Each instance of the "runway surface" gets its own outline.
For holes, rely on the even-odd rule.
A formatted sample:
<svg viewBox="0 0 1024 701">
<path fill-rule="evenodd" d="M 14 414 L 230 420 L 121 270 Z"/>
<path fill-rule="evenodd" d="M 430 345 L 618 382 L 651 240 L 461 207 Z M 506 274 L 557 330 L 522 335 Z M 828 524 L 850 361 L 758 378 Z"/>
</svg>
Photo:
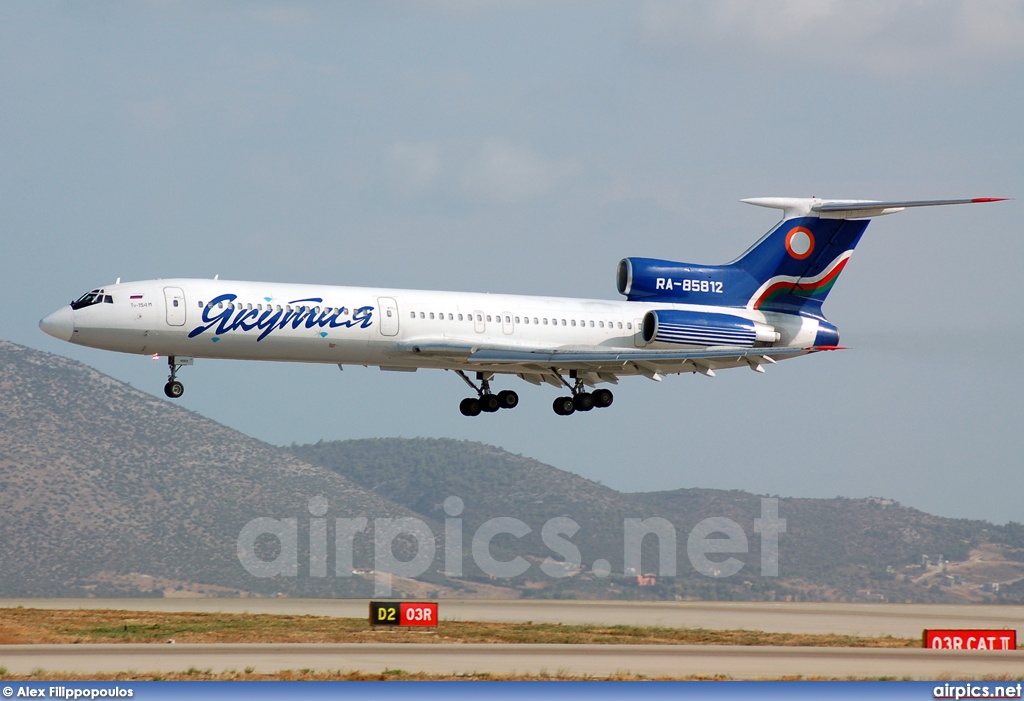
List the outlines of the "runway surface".
<svg viewBox="0 0 1024 701">
<path fill-rule="evenodd" d="M 977 678 L 983 675 L 1021 675 L 1024 671 L 1024 654 L 1016 652 L 937 651 L 921 649 L 883 649 L 641 645 L 337 644 L 178 644 L 91 644 L 83 645 L 21 645 L 0 647 L 0 663 L 15 675 L 38 669 L 69 672 L 161 672 L 184 671 L 191 667 L 215 672 L 242 671 L 250 666 L 262 674 L 282 670 L 359 670 L 373 673 L 391 669 L 438 674 L 484 672 L 495 674 L 520 673 L 605 677 L 618 672 L 650 676 L 722 675 L 735 679 L 779 678 L 785 676 L 842 678 L 851 677 L 940 678 Z"/>
<path fill-rule="evenodd" d="M 856 604 L 749 602 L 670 602 L 478 600 L 440 600 L 440 620 L 516 622 L 526 621 L 571 624 L 634 625 L 726 629 L 740 629 L 798 633 L 829 633 L 874 636 L 918 637 L 925 628 L 1013 628 L 1024 634 L 1024 606 L 997 606 L 902 604 Z M 214 598 L 192 599 L 131 599 L 0 599 L 0 607 L 19 606 L 56 609 L 96 608 L 170 612 L 185 611 L 194 612 L 259 613 L 367 618 L 368 600 L 320 599 L 228 599 Z"/>
</svg>

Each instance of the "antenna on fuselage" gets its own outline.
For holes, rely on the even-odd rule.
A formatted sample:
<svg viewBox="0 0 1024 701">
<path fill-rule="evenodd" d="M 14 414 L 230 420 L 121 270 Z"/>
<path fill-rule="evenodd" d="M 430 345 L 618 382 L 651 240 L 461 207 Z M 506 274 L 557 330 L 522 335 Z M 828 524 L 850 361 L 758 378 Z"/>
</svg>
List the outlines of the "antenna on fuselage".
<svg viewBox="0 0 1024 701">
<path fill-rule="evenodd" d="M 218 280 L 219 278 L 219 274 L 216 274 L 214 278 L 214 280 Z"/>
</svg>

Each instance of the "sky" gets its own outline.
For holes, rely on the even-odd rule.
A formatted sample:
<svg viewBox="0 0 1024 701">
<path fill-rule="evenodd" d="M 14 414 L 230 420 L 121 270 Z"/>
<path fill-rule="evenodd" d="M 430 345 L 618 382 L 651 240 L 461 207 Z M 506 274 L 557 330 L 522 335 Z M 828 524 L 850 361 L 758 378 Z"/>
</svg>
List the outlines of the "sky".
<svg viewBox="0 0 1024 701">
<path fill-rule="evenodd" d="M 164 362 L 72 346 L 42 334 L 37 320 L 89 289 L 120 278 L 203 277 L 617 299 L 614 266 L 627 255 L 707 263 L 729 262 L 777 222 L 777 213 L 739 203 L 740 198 L 766 196 L 903 199 L 999 196 L 1012 202 L 910 211 L 874 220 L 824 308 L 850 350 L 782 362 L 762 376 L 744 370 L 620 382 L 613 408 L 565 418 L 550 411 L 556 389 L 532 387 L 515 378 L 494 384 L 520 391 L 519 408 L 469 420 L 457 411 L 466 387 L 451 373 L 203 360 L 184 370 L 182 406 L 273 444 L 384 436 L 450 437 L 494 444 L 626 491 L 704 487 L 803 497 L 885 497 L 942 516 L 1024 521 L 1022 294 L 1024 171 L 1024 4 L 1010 0 L 683 0 L 676 2 L 507 2 L 450 0 L 363 3 L 149 2 L 74 3 L 13 1 L 0 3 L 0 237 L 3 247 L 0 337 L 77 359 L 162 398 Z"/>
</svg>

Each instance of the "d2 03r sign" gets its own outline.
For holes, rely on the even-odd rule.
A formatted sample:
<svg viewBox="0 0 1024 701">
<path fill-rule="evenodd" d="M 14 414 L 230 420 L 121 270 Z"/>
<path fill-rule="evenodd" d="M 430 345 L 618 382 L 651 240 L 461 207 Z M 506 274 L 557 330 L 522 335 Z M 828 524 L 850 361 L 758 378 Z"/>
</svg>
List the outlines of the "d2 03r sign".
<svg viewBox="0 0 1024 701">
<path fill-rule="evenodd" d="M 403 626 L 436 627 L 438 623 L 438 602 L 377 602 L 371 601 L 369 605 L 369 621 L 372 626 Z"/>
</svg>

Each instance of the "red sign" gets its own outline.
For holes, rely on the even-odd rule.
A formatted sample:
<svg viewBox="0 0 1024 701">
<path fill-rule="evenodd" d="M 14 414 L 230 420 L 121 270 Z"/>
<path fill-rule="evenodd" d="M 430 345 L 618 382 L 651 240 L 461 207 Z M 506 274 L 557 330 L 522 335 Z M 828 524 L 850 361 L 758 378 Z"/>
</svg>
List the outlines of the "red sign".
<svg viewBox="0 0 1024 701">
<path fill-rule="evenodd" d="M 923 637 L 924 647 L 934 649 L 971 650 L 1015 650 L 1017 646 L 1016 631 L 1007 629 L 943 629 L 935 630 L 925 629 Z"/>
<path fill-rule="evenodd" d="M 435 602 L 402 602 L 400 605 L 400 626 L 423 626 L 436 627 L 438 624 L 438 604 Z"/>
</svg>

